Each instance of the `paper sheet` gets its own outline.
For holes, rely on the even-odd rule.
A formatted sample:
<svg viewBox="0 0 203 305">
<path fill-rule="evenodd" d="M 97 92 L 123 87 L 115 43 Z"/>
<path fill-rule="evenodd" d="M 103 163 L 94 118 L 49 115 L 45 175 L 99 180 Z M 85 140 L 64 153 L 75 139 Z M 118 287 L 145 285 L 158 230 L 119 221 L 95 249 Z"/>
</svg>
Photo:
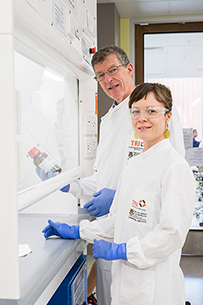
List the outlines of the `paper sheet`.
<svg viewBox="0 0 203 305">
<path fill-rule="evenodd" d="M 28 244 L 19 244 L 19 257 L 22 257 L 27 255 L 32 252 L 32 251 L 29 246 Z"/>
</svg>

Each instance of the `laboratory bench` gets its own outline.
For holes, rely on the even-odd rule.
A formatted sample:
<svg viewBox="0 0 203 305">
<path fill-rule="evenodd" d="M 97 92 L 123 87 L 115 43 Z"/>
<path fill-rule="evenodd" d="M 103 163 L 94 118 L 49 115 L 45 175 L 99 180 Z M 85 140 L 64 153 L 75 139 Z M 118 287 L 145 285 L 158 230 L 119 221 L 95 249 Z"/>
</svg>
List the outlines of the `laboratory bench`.
<svg viewBox="0 0 203 305">
<path fill-rule="evenodd" d="M 203 227 L 200 225 L 203 221 L 203 217 L 202 208 L 195 204 L 194 214 L 190 228 L 183 248 L 182 253 L 180 264 L 181 268 L 183 271 L 185 282 L 185 291 L 186 301 L 189 301 L 193 305 L 203 305 L 203 296 L 202 292 L 203 282 Z"/>
<path fill-rule="evenodd" d="M 183 248 L 182 253 L 183 255 L 194 256 L 203 256 L 203 215 L 202 210 L 201 208 L 201 212 L 196 213 L 196 209 L 195 208 L 190 229 L 187 235 L 186 241 Z"/>
<path fill-rule="evenodd" d="M 43 305 L 47 304 L 64 279 L 87 247 L 87 242 L 80 240 L 63 239 L 55 236 L 45 239 L 42 233 L 42 229 L 48 224 L 48 219 L 55 221 L 64 222 L 70 225 L 78 225 L 81 220 L 90 218 L 89 214 L 83 209 L 78 209 L 80 210 L 79 214 L 49 214 L 19 213 L 18 219 L 19 231 L 19 244 L 28 244 L 32 252 L 25 256 L 19 258 L 20 290 L 21 298 L 18 300 L 14 300 L 0 299 L 0 305 Z M 194 213 L 191 225 L 182 253 L 184 257 L 191 256 L 203 256 L 203 227 L 199 225 L 203 220 L 203 214 L 198 215 Z"/>
<path fill-rule="evenodd" d="M 91 218 L 84 210 L 84 213 L 78 214 L 63 215 L 59 214 L 32 214 L 20 213 L 18 221 L 19 223 L 19 244 L 28 244 L 32 252 L 23 257 L 19 257 L 20 287 L 21 298 L 18 300 L 12 300 L 0 299 L 0 305 L 43 305 L 47 304 L 53 294 L 86 248 L 87 246 L 87 242 L 82 240 L 77 240 L 63 239 L 55 236 L 45 239 L 42 233 L 42 229 L 48 224 L 48 219 L 55 221 L 64 222 L 70 225 L 78 225 L 81 220 Z"/>
</svg>

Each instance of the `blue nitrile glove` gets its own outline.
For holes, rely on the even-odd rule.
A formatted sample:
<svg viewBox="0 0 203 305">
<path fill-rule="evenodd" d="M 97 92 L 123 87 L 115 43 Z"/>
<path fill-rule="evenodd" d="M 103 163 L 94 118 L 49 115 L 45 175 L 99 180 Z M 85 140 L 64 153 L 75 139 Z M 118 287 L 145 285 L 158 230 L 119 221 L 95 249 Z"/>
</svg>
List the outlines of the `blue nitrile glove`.
<svg viewBox="0 0 203 305">
<path fill-rule="evenodd" d="M 43 234 L 44 232 L 44 237 L 47 238 L 53 235 L 59 236 L 65 239 L 80 239 L 79 226 L 70 226 L 64 223 L 56 222 L 51 221 L 53 220 L 48 220 L 49 225 L 46 226 L 42 231 Z"/>
<path fill-rule="evenodd" d="M 50 170 L 46 173 L 48 174 L 46 174 L 44 169 L 41 169 L 40 171 L 40 169 L 36 167 L 36 172 L 38 176 L 39 176 L 42 181 L 48 180 L 48 179 L 52 178 L 53 174 L 52 176 L 52 171 Z"/>
<path fill-rule="evenodd" d="M 42 181 L 48 180 L 49 179 L 53 177 L 53 174 L 51 170 L 48 171 L 46 175 L 45 172 L 45 170 L 43 169 L 40 170 L 40 169 L 36 167 L 36 172 L 38 176 L 39 176 Z M 70 184 L 67 185 L 60 189 L 63 192 L 68 192 L 70 188 Z M 55 176 L 59 175 L 61 173 L 57 172 L 56 172 Z"/>
<path fill-rule="evenodd" d="M 113 201 L 114 197 L 116 191 L 111 189 L 105 188 L 103 188 L 92 196 L 96 197 L 92 199 L 84 205 L 84 209 L 85 208 L 87 212 L 93 212 L 89 215 L 92 216 L 100 217 L 109 213 L 110 208 Z"/>
<path fill-rule="evenodd" d="M 67 185 L 60 189 L 60 191 L 64 192 L 68 192 L 70 188 L 70 184 Z"/>
<path fill-rule="evenodd" d="M 126 245 L 126 243 L 117 244 L 115 243 L 108 242 L 104 240 L 99 240 L 98 242 L 95 238 L 94 240 L 93 251 L 93 257 L 96 259 L 101 258 L 107 260 L 116 260 L 120 259 L 127 260 Z"/>
</svg>

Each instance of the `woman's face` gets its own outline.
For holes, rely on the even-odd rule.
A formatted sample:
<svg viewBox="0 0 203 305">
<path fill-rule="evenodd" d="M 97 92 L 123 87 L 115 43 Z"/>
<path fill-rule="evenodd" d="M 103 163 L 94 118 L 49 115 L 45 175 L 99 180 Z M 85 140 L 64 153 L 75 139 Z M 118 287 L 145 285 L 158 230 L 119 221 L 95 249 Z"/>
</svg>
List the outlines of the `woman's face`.
<svg viewBox="0 0 203 305">
<path fill-rule="evenodd" d="M 164 104 L 159 102 L 155 99 L 154 95 L 151 91 L 147 96 L 145 100 L 144 98 L 132 104 L 131 108 L 138 108 L 142 111 L 141 112 L 139 118 L 132 115 L 131 114 L 132 123 L 135 134 L 138 138 L 142 139 L 144 143 L 144 151 L 145 151 L 157 143 L 163 140 L 164 138 L 164 132 L 167 128 L 167 125 L 171 117 L 172 113 L 173 112 L 167 113 L 163 113 L 162 109 L 161 108 L 164 108 Z M 158 114 L 153 117 L 153 115 L 148 117 L 146 117 L 146 115 L 142 112 L 146 107 L 148 110 L 148 107 L 162 107 L 160 108 L 157 108 Z"/>
</svg>

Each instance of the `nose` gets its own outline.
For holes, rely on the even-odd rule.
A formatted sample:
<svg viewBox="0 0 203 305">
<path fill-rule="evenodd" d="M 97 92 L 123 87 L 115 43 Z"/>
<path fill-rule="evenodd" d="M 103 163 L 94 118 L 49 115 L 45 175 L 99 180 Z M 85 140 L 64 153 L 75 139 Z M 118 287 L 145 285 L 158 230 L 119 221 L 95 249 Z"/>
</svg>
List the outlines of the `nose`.
<svg viewBox="0 0 203 305">
<path fill-rule="evenodd" d="M 139 118 L 140 121 L 147 120 L 147 118 L 144 112 L 144 111 L 141 110 Z"/>
<path fill-rule="evenodd" d="M 106 71 L 105 75 L 105 79 L 103 79 L 107 82 L 110 82 L 112 80 L 112 76 L 110 76 Z"/>
</svg>

